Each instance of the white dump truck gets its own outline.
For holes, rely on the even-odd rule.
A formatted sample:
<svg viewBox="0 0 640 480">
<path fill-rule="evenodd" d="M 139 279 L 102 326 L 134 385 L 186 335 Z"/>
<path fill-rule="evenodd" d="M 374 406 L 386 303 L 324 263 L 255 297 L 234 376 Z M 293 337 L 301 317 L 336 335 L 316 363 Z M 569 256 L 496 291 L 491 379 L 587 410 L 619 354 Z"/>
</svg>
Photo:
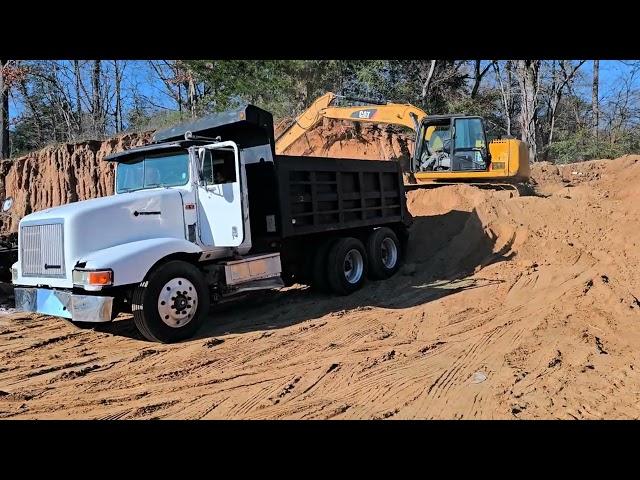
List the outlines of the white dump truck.
<svg viewBox="0 0 640 480">
<path fill-rule="evenodd" d="M 150 341 L 172 342 L 191 337 L 206 318 L 211 303 L 245 291 L 278 288 L 298 282 L 343 296 L 360 288 L 366 278 L 383 279 L 393 275 L 398 268 L 409 222 L 400 166 L 392 161 L 368 161 L 275 155 L 272 115 L 250 104 L 242 109 L 210 116 L 157 133 L 153 143 L 108 156 L 105 161 L 115 162 L 115 194 L 32 213 L 20 220 L 18 240 L 18 261 L 11 267 L 17 309 L 59 316 L 79 323 L 112 321 L 119 312 L 131 312 L 138 330 Z"/>
</svg>

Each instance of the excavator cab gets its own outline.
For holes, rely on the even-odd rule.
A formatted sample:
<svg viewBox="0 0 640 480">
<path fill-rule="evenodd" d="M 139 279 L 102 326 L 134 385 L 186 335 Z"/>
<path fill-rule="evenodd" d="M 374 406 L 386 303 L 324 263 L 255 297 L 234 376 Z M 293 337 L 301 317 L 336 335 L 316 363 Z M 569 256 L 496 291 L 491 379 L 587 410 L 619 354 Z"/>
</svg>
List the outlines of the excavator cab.
<svg viewBox="0 0 640 480">
<path fill-rule="evenodd" d="M 441 172 L 488 171 L 490 162 L 490 156 L 483 119 L 475 116 L 463 116 L 448 115 L 425 117 L 420 127 L 417 146 L 412 164 L 414 172 Z"/>
</svg>

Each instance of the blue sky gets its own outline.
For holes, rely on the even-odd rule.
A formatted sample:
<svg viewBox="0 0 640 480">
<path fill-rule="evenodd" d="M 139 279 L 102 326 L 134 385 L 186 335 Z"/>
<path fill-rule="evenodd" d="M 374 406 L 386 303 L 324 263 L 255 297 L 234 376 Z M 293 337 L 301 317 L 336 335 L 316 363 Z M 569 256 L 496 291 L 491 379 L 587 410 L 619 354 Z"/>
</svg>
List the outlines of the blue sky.
<svg viewBox="0 0 640 480">
<path fill-rule="evenodd" d="M 132 92 L 136 86 L 139 92 L 159 107 L 171 109 L 175 108 L 175 102 L 165 94 L 163 84 L 154 74 L 146 61 L 129 61 L 126 66 L 124 81 L 124 95 L 125 111 L 132 100 Z M 600 64 L 600 98 L 605 97 L 615 89 L 621 77 L 632 68 L 620 61 L 602 60 Z M 591 81 L 593 65 L 591 61 L 587 61 L 581 68 L 581 82 L 576 87 L 576 91 L 589 99 L 591 98 Z M 23 105 L 13 97 L 10 104 L 10 118 L 14 118 L 23 112 Z M 635 86 L 640 89 L 640 77 L 635 82 Z"/>
</svg>

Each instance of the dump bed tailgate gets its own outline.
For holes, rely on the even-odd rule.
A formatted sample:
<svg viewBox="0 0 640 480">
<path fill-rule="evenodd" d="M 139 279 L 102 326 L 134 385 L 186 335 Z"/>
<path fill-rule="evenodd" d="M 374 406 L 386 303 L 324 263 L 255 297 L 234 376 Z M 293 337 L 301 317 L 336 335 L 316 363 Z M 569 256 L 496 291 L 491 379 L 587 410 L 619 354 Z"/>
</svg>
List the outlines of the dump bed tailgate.
<svg viewBox="0 0 640 480">
<path fill-rule="evenodd" d="M 281 231 L 284 237 L 327 231 L 405 222 L 407 217 L 406 208 L 406 201 L 401 168 L 398 162 L 390 161 L 355 160 L 318 157 L 275 156 L 275 165 L 279 192 Z"/>
</svg>

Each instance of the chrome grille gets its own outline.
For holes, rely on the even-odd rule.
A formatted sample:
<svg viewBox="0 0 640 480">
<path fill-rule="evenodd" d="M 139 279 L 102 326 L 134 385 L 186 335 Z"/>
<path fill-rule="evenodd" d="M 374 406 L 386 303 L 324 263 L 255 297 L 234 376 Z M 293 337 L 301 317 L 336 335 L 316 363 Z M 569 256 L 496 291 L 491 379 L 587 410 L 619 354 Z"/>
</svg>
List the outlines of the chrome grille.
<svg viewBox="0 0 640 480">
<path fill-rule="evenodd" d="M 61 278 L 65 278 L 63 227 L 63 223 L 57 223 L 53 224 L 31 225 L 22 226 L 20 238 L 21 260 L 21 272 L 23 276 L 52 277 Z"/>
</svg>

